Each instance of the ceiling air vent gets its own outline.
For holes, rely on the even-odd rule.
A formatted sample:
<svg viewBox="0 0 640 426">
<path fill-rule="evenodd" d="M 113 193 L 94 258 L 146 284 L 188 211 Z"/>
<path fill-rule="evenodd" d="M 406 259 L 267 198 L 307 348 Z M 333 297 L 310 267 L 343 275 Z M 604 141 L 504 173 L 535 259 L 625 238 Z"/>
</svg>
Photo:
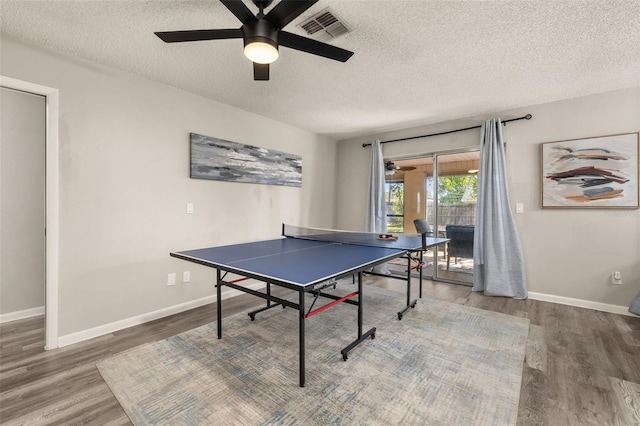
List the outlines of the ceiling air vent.
<svg viewBox="0 0 640 426">
<path fill-rule="evenodd" d="M 298 26 L 304 30 L 310 38 L 323 42 L 334 39 L 351 31 L 344 21 L 338 18 L 334 12 L 328 8 L 307 19 L 300 24 Z"/>
</svg>

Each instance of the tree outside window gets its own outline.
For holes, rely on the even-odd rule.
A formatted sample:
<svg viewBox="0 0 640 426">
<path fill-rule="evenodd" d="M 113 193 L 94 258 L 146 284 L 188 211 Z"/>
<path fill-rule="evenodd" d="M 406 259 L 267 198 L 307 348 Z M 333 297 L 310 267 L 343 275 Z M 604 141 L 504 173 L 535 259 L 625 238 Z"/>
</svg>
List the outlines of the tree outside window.
<svg viewBox="0 0 640 426">
<path fill-rule="evenodd" d="M 446 176 L 438 178 L 438 202 L 446 204 L 456 204 L 470 202 L 475 202 L 477 198 L 477 175 L 463 175 L 459 176 Z"/>
<path fill-rule="evenodd" d="M 404 182 L 398 181 L 400 182 L 385 182 L 385 192 L 387 207 L 387 231 L 391 233 L 400 233 L 404 232 Z"/>
</svg>

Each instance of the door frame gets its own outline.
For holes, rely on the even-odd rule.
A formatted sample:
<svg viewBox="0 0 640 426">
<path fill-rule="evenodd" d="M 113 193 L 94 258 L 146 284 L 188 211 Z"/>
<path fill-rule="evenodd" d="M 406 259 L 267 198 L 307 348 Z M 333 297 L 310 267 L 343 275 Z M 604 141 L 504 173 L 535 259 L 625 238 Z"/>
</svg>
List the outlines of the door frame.
<svg viewBox="0 0 640 426">
<path fill-rule="evenodd" d="M 385 156 L 385 161 L 388 160 L 395 161 L 431 157 L 433 161 L 433 169 L 431 177 L 434 181 L 434 203 L 433 207 L 435 210 L 434 219 L 436 231 L 440 219 L 438 213 L 438 189 L 437 180 L 439 176 L 438 163 L 438 157 L 453 154 L 472 152 L 478 152 L 480 155 L 481 145 L 473 146 L 427 152 L 390 156 Z M 442 282 L 466 286 L 472 286 L 472 284 L 461 281 L 445 278 L 438 275 L 438 264 L 437 259 L 434 258 L 434 272 L 430 279 L 434 281 Z M 428 199 L 425 192 L 425 200 L 429 200 Z"/>
<path fill-rule="evenodd" d="M 433 168 L 434 192 L 435 224 L 436 229 L 438 229 L 440 218 L 438 214 L 439 207 L 438 180 L 440 178 L 439 169 L 439 157 L 442 157 L 453 154 L 473 152 L 478 152 L 478 156 L 480 155 L 481 147 L 477 146 L 478 147 L 471 147 L 435 152 L 433 154 Z M 433 280 L 443 282 L 471 287 L 474 284 L 450 278 L 440 277 L 437 266 L 434 270 Z"/>
<path fill-rule="evenodd" d="M 0 75 L 0 86 L 12 89 L 44 96 L 46 100 L 45 108 L 46 120 L 45 145 L 46 164 L 45 179 L 45 200 L 45 249 L 46 253 L 45 262 L 45 350 L 58 348 L 59 307 L 58 298 L 59 258 L 59 141 L 58 137 L 59 121 L 59 90 L 57 89 Z"/>
</svg>

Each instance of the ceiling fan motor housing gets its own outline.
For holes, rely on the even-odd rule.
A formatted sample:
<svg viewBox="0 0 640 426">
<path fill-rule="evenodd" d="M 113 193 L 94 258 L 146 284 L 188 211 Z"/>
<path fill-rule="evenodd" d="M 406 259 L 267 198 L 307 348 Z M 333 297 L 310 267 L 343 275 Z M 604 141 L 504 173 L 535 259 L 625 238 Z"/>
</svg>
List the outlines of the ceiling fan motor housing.
<svg viewBox="0 0 640 426">
<path fill-rule="evenodd" d="M 274 0 L 252 0 L 255 5 L 262 11 L 264 9 L 265 9 L 270 6 L 273 1 Z"/>
<path fill-rule="evenodd" d="M 257 20 L 252 20 L 242 25 L 242 29 L 245 48 L 249 43 L 259 42 L 266 43 L 272 46 L 276 49 L 278 49 L 278 30 L 272 23 L 265 19 L 261 19 Z"/>
</svg>

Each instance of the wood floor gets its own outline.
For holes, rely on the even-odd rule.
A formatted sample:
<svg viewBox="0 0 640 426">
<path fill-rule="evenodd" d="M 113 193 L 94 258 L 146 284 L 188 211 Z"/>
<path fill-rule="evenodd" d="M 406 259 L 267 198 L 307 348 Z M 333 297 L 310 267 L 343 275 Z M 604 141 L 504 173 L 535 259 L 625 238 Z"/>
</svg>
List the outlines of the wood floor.
<svg viewBox="0 0 640 426">
<path fill-rule="evenodd" d="M 466 287 L 426 281 L 423 296 L 521 317 L 527 317 L 531 323 L 523 374 L 517 425 L 640 425 L 640 319 L 544 302 L 486 297 L 472 292 Z M 0 423 L 46 425 L 67 424 L 127 425 L 131 423 L 106 385 L 95 366 L 98 360 L 144 343 L 162 339 L 215 320 L 215 304 L 203 307 L 56 350 L 44 351 L 44 321 L 42 317 L 6 323 L 0 327 Z M 231 315 L 262 303 L 248 294 L 224 301 L 224 316 Z M 381 278 L 366 278 L 366 283 L 403 292 L 402 286 L 398 281 Z"/>
</svg>

